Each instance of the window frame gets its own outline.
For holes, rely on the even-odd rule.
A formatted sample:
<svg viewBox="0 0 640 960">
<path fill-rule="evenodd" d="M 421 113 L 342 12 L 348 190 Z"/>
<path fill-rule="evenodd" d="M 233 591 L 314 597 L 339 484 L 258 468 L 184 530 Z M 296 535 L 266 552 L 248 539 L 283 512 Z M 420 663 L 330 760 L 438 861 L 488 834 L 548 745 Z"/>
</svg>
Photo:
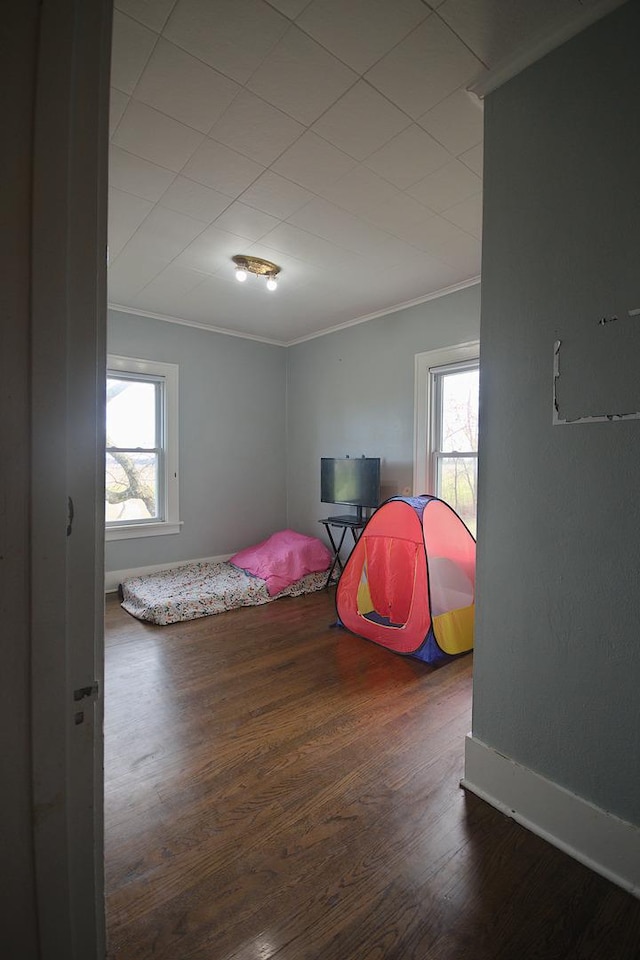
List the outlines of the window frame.
<svg viewBox="0 0 640 960">
<path fill-rule="evenodd" d="M 435 374 L 440 373 L 453 372 L 457 368 L 462 369 L 479 363 L 479 341 L 470 341 L 450 347 L 422 353 L 415 355 L 414 404 L 414 462 L 413 485 L 414 495 L 437 491 L 438 452 L 434 447 L 439 432 L 437 426 L 438 404 L 435 389 Z"/>
<path fill-rule="evenodd" d="M 114 355 L 110 354 L 107 359 L 107 376 L 126 376 L 132 379 L 162 384 L 159 419 L 160 437 L 158 463 L 158 496 L 161 503 L 161 517 L 147 520 L 115 521 L 105 521 L 105 541 L 111 541 L 180 533 L 182 525 L 179 516 L 178 453 L 178 365 L 159 361 Z"/>
</svg>

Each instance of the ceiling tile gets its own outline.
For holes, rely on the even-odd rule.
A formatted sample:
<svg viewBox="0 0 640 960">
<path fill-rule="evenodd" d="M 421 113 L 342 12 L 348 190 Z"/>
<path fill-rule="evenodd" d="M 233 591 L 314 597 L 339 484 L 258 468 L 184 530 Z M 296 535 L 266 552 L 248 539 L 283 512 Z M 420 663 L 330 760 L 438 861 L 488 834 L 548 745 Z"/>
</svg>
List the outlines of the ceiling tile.
<svg viewBox="0 0 640 960">
<path fill-rule="evenodd" d="M 129 96 L 116 89 L 115 87 L 110 87 L 110 106 L 109 129 L 109 135 L 112 136 L 116 129 L 120 121 L 129 102 Z"/>
<path fill-rule="evenodd" d="M 163 32 L 166 38 L 224 74 L 242 84 L 247 81 L 289 25 L 289 21 L 269 5 L 261 0 L 179 0 Z"/>
<path fill-rule="evenodd" d="M 221 143 L 258 162 L 267 165 L 273 161 L 304 132 L 304 126 L 247 90 L 243 89 L 210 131 L 210 136 Z"/>
<path fill-rule="evenodd" d="M 222 268 L 232 269 L 231 257 L 239 252 L 238 247 L 238 237 L 218 229 L 215 225 L 208 227 L 177 256 L 174 262 L 176 266 L 182 266 L 212 275 Z"/>
<path fill-rule="evenodd" d="M 111 263 L 118 255 L 154 206 L 152 202 L 123 192 L 111 186 L 109 190 L 108 213 L 108 236 L 109 258 Z"/>
<path fill-rule="evenodd" d="M 168 316 L 181 317 L 184 306 L 184 297 L 207 279 L 207 275 L 193 270 L 170 263 L 147 284 L 134 298 L 134 305 L 141 309 L 159 313 Z"/>
<path fill-rule="evenodd" d="M 115 0 L 113 6 L 156 32 L 160 33 L 169 15 L 175 4 L 176 0 Z"/>
<path fill-rule="evenodd" d="M 383 230 L 401 239 L 408 239 L 418 224 L 423 223 L 434 215 L 431 210 L 405 193 L 401 193 L 399 197 L 395 198 L 391 201 L 384 201 L 370 208 L 366 215 L 366 219 Z"/>
<path fill-rule="evenodd" d="M 392 266 L 404 277 L 408 277 L 411 273 L 415 273 L 418 262 L 421 268 L 424 261 L 428 259 L 424 252 L 396 237 L 390 237 L 372 251 L 367 258 L 373 270 L 378 274 L 383 275 L 385 267 Z"/>
<path fill-rule="evenodd" d="M 175 177 L 175 173 L 123 150 L 112 143 L 109 152 L 109 185 L 139 197 L 152 201 L 157 201 L 167 189 Z"/>
<path fill-rule="evenodd" d="M 314 131 L 337 147 L 358 160 L 362 160 L 382 146 L 394 136 L 411 124 L 410 118 L 364 81 L 359 81 L 312 126 Z"/>
<path fill-rule="evenodd" d="M 232 201 L 229 197 L 201 184 L 179 175 L 164 194 L 161 200 L 162 206 L 207 223 L 213 222 Z"/>
<path fill-rule="evenodd" d="M 366 217 L 372 207 L 379 206 L 383 201 L 394 204 L 403 198 L 404 194 L 391 184 L 360 163 L 323 192 L 323 197 L 340 207 L 358 216 Z"/>
<path fill-rule="evenodd" d="M 483 104 L 478 98 L 468 92 L 464 88 L 460 88 L 429 111 L 419 120 L 419 124 L 436 139 L 451 153 L 456 156 L 481 142 L 483 137 Z"/>
<path fill-rule="evenodd" d="M 458 226 L 466 232 L 479 239 L 481 238 L 482 230 L 482 195 L 478 194 L 459 203 L 444 211 L 442 215 L 448 220 Z"/>
<path fill-rule="evenodd" d="M 372 272 L 367 273 L 365 286 L 374 296 L 375 312 L 406 303 L 449 285 L 456 280 L 455 273 L 449 266 L 434 258 L 415 250 L 405 262 L 390 264 L 390 269 L 384 270 L 384 263 L 371 262 Z"/>
<path fill-rule="evenodd" d="M 182 267 L 178 267 L 171 263 L 158 273 L 133 299 L 133 304 L 140 309 L 160 314 L 164 316 L 182 318 L 185 296 L 206 280 L 209 275 Z"/>
<path fill-rule="evenodd" d="M 226 329 L 291 340 L 407 301 L 479 274 L 482 221 L 482 110 L 464 89 L 485 71 L 480 59 L 491 60 L 515 42 L 534 39 L 541 28 L 591 0 L 335 0 L 115 0 L 113 89 L 110 104 L 112 140 L 109 211 L 109 296 L 119 303 Z M 283 266 L 278 294 L 266 296 L 263 283 L 236 284 L 231 257 L 239 252 L 263 256 Z"/>
<path fill-rule="evenodd" d="M 247 204 L 281 219 L 284 219 L 303 206 L 313 198 L 312 194 L 295 183 L 267 169 L 241 196 L 242 201 Z"/>
<path fill-rule="evenodd" d="M 483 144 L 480 144 L 460 155 L 459 159 L 468 167 L 479 176 L 482 177 L 483 173 Z"/>
<path fill-rule="evenodd" d="M 385 179 L 401 189 L 408 187 L 450 160 L 450 154 L 425 131 L 417 125 L 412 125 L 364 161 L 365 165 Z"/>
<path fill-rule="evenodd" d="M 464 165 L 457 160 L 453 160 L 447 164 L 406 190 L 409 194 L 435 211 L 440 212 L 481 191 L 482 187 L 482 180 Z"/>
<path fill-rule="evenodd" d="M 429 15 L 429 9 L 419 0 L 395 0 L 391 3 L 386 0 L 314 0 L 296 21 L 299 26 L 332 53 L 359 73 L 363 73 L 388 52 L 417 25 Z"/>
<path fill-rule="evenodd" d="M 280 221 L 276 218 L 237 201 L 229 206 L 217 219 L 215 223 L 216 227 L 240 237 L 254 241 L 258 240 L 275 227 Z"/>
<path fill-rule="evenodd" d="M 357 75 L 296 27 L 292 25 L 253 75 L 247 85 L 250 90 L 302 123 L 311 124 L 347 90 L 357 79 Z"/>
<path fill-rule="evenodd" d="M 483 66 L 437 15 L 433 14 L 366 74 L 366 79 L 402 109 L 414 118 L 422 117 L 428 110 L 457 89 L 483 73 Z"/>
<path fill-rule="evenodd" d="M 354 160 L 312 132 L 308 131 L 289 148 L 273 165 L 272 170 L 314 192 L 321 192 L 350 170 L 355 164 Z"/>
<path fill-rule="evenodd" d="M 204 224 L 200 221 L 157 204 L 128 243 L 124 253 L 133 257 L 143 253 L 171 260 L 180 254 L 205 228 Z"/>
<path fill-rule="evenodd" d="M 184 175 L 231 197 L 236 197 L 246 189 L 260 174 L 264 168 L 260 165 L 225 146 L 207 138 L 195 152 L 182 171 Z"/>
<path fill-rule="evenodd" d="M 156 276 L 168 265 L 167 260 L 144 251 L 137 251 L 135 257 L 124 251 L 110 266 L 107 274 L 108 290 L 108 298 L 110 302 L 126 305 L 131 304 L 135 296 Z"/>
<path fill-rule="evenodd" d="M 206 134 L 229 105 L 240 89 L 239 85 L 163 38 L 160 37 L 134 92 L 134 98 Z"/>
<path fill-rule="evenodd" d="M 253 283 L 248 282 L 241 287 L 234 280 L 216 276 L 208 278 L 187 295 L 185 299 L 189 309 L 189 317 L 200 323 L 225 330 L 235 330 L 264 338 L 272 339 L 271 331 L 273 323 L 280 327 L 277 316 L 282 310 L 282 298 L 278 295 L 270 295 L 257 280 Z M 269 330 L 265 329 L 268 315 L 275 315 L 274 321 L 269 323 Z"/>
<path fill-rule="evenodd" d="M 311 264 L 333 270 L 341 267 L 344 261 L 345 251 L 338 248 L 333 244 L 322 238 L 288 223 L 282 223 L 262 238 L 263 243 L 277 251 L 281 251 Z"/>
<path fill-rule="evenodd" d="M 460 230 L 459 235 L 442 245 L 439 256 L 443 261 L 447 263 L 459 273 L 459 280 L 479 276 L 481 271 L 481 241 Z"/>
<path fill-rule="evenodd" d="M 311 0 L 269 0 L 270 4 L 278 10 L 284 15 L 291 19 L 295 19 L 309 4 Z"/>
<path fill-rule="evenodd" d="M 113 36 L 111 66 L 111 85 L 127 95 L 132 93 L 157 40 L 157 35 L 139 23 L 116 10 L 113 17 Z"/>
<path fill-rule="evenodd" d="M 348 250 L 365 255 L 385 241 L 389 239 L 388 235 L 347 212 L 324 200 L 318 199 L 313 201 L 289 218 L 288 222 Z"/>
<path fill-rule="evenodd" d="M 433 257 L 448 262 L 447 258 L 443 255 L 444 251 L 465 240 L 473 240 L 473 238 L 439 215 L 435 215 L 427 220 L 417 224 L 413 227 L 406 230 L 404 240 Z"/>
<path fill-rule="evenodd" d="M 131 100 L 112 139 L 114 143 L 127 151 L 173 171 L 178 172 L 203 140 L 203 135 L 144 104 Z"/>
<path fill-rule="evenodd" d="M 538 0 L 534 3 L 529 0 L 511 0 L 507 4 L 501 0 L 483 0 L 482 4 L 474 0 L 446 0 L 439 9 L 439 14 L 484 63 L 491 67 L 519 46 L 529 43 L 539 34 L 559 25 L 576 16 L 577 5 L 576 0 Z"/>
</svg>

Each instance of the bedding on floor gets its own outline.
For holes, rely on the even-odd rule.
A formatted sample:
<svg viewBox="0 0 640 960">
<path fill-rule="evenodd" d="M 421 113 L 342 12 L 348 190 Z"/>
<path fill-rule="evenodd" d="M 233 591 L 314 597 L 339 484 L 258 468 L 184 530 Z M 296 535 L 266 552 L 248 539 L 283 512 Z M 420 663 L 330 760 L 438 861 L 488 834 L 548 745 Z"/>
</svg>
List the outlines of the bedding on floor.
<svg viewBox="0 0 640 960">
<path fill-rule="evenodd" d="M 208 616 L 243 606 L 260 605 L 285 596 L 294 597 L 321 589 L 326 585 L 327 570 L 307 574 L 275 594 L 270 594 L 265 580 L 250 574 L 228 562 L 197 562 L 148 575 L 126 579 L 122 583 L 122 607 L 136 618 L 161 625 Z"/>
</svg>

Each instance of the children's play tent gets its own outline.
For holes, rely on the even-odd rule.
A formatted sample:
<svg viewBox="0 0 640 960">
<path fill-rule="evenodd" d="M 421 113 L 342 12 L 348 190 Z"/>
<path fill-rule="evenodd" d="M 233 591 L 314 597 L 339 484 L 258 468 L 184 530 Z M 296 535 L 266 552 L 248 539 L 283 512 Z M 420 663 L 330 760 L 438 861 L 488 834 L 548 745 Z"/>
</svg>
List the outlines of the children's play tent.
<svg viewBox="0 0 640 960">
<path fill-rule="evenodd" d="M 475 583 L 475 540 L 457 514 L 443 500 L 425 495 L 413 498 L 392 498 L 381 505 L 368 522 L 350 556 L 338 584 L 336 598 L 337 611 L 341 623 L 354 634 L 376 642 L 399 654 L 410 655 L 434 665 L 473 648 Z"/>
</svg>

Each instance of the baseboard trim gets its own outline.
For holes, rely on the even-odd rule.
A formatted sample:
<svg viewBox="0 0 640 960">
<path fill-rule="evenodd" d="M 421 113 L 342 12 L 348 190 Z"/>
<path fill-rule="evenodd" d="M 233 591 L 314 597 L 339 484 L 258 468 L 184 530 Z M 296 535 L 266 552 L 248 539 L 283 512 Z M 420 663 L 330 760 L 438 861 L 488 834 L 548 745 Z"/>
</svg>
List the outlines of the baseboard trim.
<svg viewBox="0 0 640 960">
<path fill-rule="evenodd" d="M 105 593 L 111 593 L 116 592 L 120 583 L 125 579 L 131 577 L 136 577 L 159 572 L 192 563 L 203 562 L 224 562 L 230 559 L 233 554 L 227 554 L 210 557 L 193 559 L 177 560 L 173 562 L 129 569 L 109 571 L 105 571 Z"/>
<path fill-rule="evenodd" d="M 640 829 L 592 804 L 504 755 L 469 734 L 465 746 L 465 774 L 460 786 L 484 800 L 509 817 L 607 879 L 640 898 Z"/>
</svg>

